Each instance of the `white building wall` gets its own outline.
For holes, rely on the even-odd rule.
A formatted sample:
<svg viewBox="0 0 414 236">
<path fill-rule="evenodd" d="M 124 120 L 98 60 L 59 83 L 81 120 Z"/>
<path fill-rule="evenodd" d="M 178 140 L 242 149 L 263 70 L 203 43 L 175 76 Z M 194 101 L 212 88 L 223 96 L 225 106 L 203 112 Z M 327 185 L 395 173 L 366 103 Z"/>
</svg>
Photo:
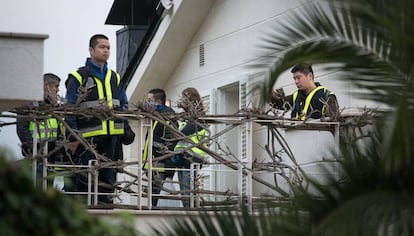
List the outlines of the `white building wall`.
<svg viewBox="0 0 414 236">
<path fill-rule="evenodd" d="M 194 87 L 198 89 L 203 97 L 209 97 L 209 111 L 213 114 L 232 114 L 242 107 L 240 93 L 240 87 L 247 84 L 248 89 L 252 87 L 254 81 L 260 83 L 269 76 L 269 70 L 259 70 L 247 66 L 259 58 L 264 52 L 258 49 L 263 37 L 295 10 L 305 8 L 309 1 L 294 0 L 217 0 L 206 3 L 200 12 L 201 7 L 194 9 L 194 2 L 176 1 L 175 10 L 166 15 L 135 75 L 127 92 L 132 101 L 145 94 L 139 88 L 158 87 L 165 89 L 167 96 L 172 102 L 172 107 L 176 109 L 176 102 L 179 98 L 182 90 L 187 87 Z M 330 151 L 335 148 L 338 139 L 332 133 L 324 131 L 307 131 L 281 130 L 283 136 L 288 142 L 294 155 L 302 167 L 312 176 L 318 177 L 324 174 L 318 167 L 320 161 L 331 157 Z M 364 107 L 367 103 L 348 94 L 356 89 L 346 82 L 336 80 L 335 73 L 325 71 L 319 66 L 314 66 L 315 80 L 325 86 L 336 94 L 341 108 L 351 108 Z M 223 167 L 203 167 L 208 176 L 207 185 L 216 190 L 225 190 L 229 189 L 238 193 L 241 191 L 238 173 L 207 173 L 212 170 L 224 171 L 228 169 Z M 267 143 L 267 130 L 264 126 L 254 125 L 250 156 L 252 161 L 271 161 L 262 147 Z M 235 156 L 240 158 L 245 150 L 241 145 L 243 138 L 240 130 L 236 130 L 219 139 L 220 142 L 228 146 Z M 275 86 L 284 89 L 286 94 L 290 94 L 296 90 L 290 71 L 286 71 L 279 78 Z M 254 182 L 253 193 L 256 197 L 263 194 L 278 195 L 274 191 Z M 194 35 L 190 38 L 187 32 L 182 32 L 183 28 L 190 27 L 187 23 L 183 23 L 186 17 L 198 22 Z M 194 18 L 194 14 L 188 12 L 191 7 L 196 11 L 206 14 L 202 20 Z M 255 173 L 270 182 L 274 181 L 273 174 L 265 173 Z M 200 45 L 204 45 L 204 64 L 200 66 Z M 186 43 L 184 53 L 176 48 L 182 48 L 184 44 L 176 45 L 180 40 L 180 35 Z M 212 127 L 212 131 L 221 131 L 225 125 Z M 252 102 L 252 96 L 249 95 L 245 104 Z M 279 184 L 285 184 L 282 179 Z M 188 15 L 182 14 L 186 11 Z M 285 162 L 290 163 L 286 158 Z"/>
<path fill-rule="evenodd" d="M 256 72 L 246 66 L 264 53 L 258 47 L 265 34 L 282 22 L 284 17 L 296 10 L 306 7 L 308 1 L 266 0 L 253 1 L 245 0 L 216 0 L 199 30 L 192 40 L 183 56 L 180 58 L 180 62 L 171 76 L 164 88 L 173 101 L 178 97 L 182 89 L 191 85 L 202 91 L 208 91 L 213 88 L 237 81 L 243 76 Z M 315 81 L 319 82 L 335 93 L 342 108 L 350 108 L 373 107 L 373 104 L 349 95 L 355 88 L 343 81 L 336 80 L 334 72 L 328 73 L 318 66 L 314 66 Z M 288 71 L 279 77 L 276 87 L 284 87 L 286 94 L 290 94 L 296 89 L 292 79 L 291 73 Z M 205 53 L 205 62 L 204 66 L 199 66 L 199 46 L 204 43 Z"/>
<path fill-rule="evenodd" d="M 216 106 L 220 107 L 229 102 L 229 100 L 219 96 L 221 89 L 230 84 L 237 83 L 247 77 L 251 77 L 258 72 L 248 68 L 248 64 L 257 59 L 260 52 L 257 47 L 261 39 L 268 30 L 282 20 L 288 14 L 296 9 L 306 6 L 305 1 L 286 1 L 264 0 L 257 1 L 241 0 L 216 0 L 204 22 L 197 33 L 193 38 L 176 69 L 164 87 L 174 106 L 182 90 L 186 87 L 195 87 L 200 91 L 202 96 L 210 95 L 217 96 L 210 101 L 216 101 L 218 104 L 210 104 L 210 107 Z M 314 163 L 329 155 L 328 151 L 334 144 L 335 139 L 331 133 L 315 131 L 288 131 L 283 132 L 292 148 L 293 152 L 305 169 L 310 170 L 311 174 L 316 176 L 323 174 L 314 167 Z M 354 102 L 346 93 L 350 86 L 333 80 L 334 75 L 319 70 L 315 67 L 316 80 L 323 84 L 336 93 L 341 107 L 350 107 Z M 259 161 L 269 161 L 264 152 L 263 147 L 266 141 L 267 130 L 259 126 L 254 126 L 253 139 L 253 156 Z M 215 181 L 217 189 L 226 189 L 237 190 L 234 174 L 220 174 Z M 295 89 L 290 72 L 286 72 L 278 81 L 278 86 L 283 87 L 287 94 L 292 93 Z M 255 184 L 253 188 L 256 196 L 263 194 L 276 194 L 261 185 Z M 199 66 L 199 46 L 204 43 L 205 55 L 205 65 Z M 227 138 L 223 136 L 223 140 L 230 140 L 234 138 L 239 141 L 240 136 L 236 134 L 231 134 Z M 257 174 L 269 181 L 273 181 L 273 174 Z M 262 80 L 269 73 L 265 71 L 262 75 Z M 239 104 L 233 104 L 234 108 L 238 109 Z M 224 109 L 214 109 L 217 112 Z M 327 148 L 317 148 L 323 145 Z M 239 155 L 239 149 L 234 154 Z"/>
<path fill-rule="evenodd" d="M 176 69 L 169 82 L 166 89 L 170 88 L 175 90 L 179 87 L 185 87 L 186 84 L 193 83 L 203 88 L 214 87 L 222 81 L 238 80 L 237 75 L 242 75 L 246 73 L 246 64 L 257 58 L 259 52 L 256 46 L 260 43 L 260 39 L 266 31 L 287 13 L 293 8 L 294 9 L 303 5 L 297 1 L 276 1 L 268 0 L 254 1 L 228 0 L 226 1 L 216 1 L 198 32 L 194 37 L 181 61 L 180 65 Z M 205 44 L 205 66 L 199 66 L 199 45 Z"/>
</svg>

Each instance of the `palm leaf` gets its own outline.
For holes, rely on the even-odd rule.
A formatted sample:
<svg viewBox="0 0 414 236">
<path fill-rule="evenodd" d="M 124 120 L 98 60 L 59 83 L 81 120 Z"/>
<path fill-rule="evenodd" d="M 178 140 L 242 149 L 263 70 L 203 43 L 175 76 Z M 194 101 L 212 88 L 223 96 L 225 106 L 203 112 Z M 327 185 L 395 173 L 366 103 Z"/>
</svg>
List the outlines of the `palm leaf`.
<svg viewBox="0 0 414 236">
<path fill-rule="evenodd" d="M 342 143 L 340 153 L 336 157 L 338 161 L 333 168 L 328 166 L 324 171 L 327 176 L 323 181 L 304 176 L 309 185 L 293 186 L 294 197 L 290 203 L 269 203 L 264 210 L 256 214 L 244 211 L 237 217 L 228 212 L 215 212 L 214 216 L 202 215 L 201 220 L 190 219 L 186 222 L 180 221 L 170 235 L 180 234 L 215 235 L 237 234 L 244 235 L 414 235 L 414 182 L 413 157 L 414 129 L 411 123 L 414 119 L 414 88 L 413 84 L 414 38 L 414 27 L 410 26 L 414 18 L 414 1 L 404 0 L 383 0 L 347 1 L 333 0 L 328 2 L 312 1 L 296 11 L 263 37 L 259 48 L 267 52 L 254 67 L 271 68 L 271 77 L 262 87 L 262 103 L 267 102 L 270 97 L 271 89 L 281 74 L 299 62 L 307 62 L 313 64 L 324 64 L 326 70 L 334 71 L 338 79 L 354 82 L 361 90 L 357 94 L 362 97 L 388 105 L 390 111 L 379 114 L 373 127 L 363 141 L 349 138 L 350 142 Z"/>
<path fill-rule="evenodd" d="M 395 23 L 402 17 L 395 13 L 404 8 L 404 12 L 412 14 L 408 9 L 414 10 L 413 4 L 409 3 L 405 7 L 387 2 L 388 5 L 369 2 L 365 4 L 352 4 L 333 1 L 329 4 L 321 4 L 317 2 L 310 4 L 294 13 L 272 31 L 263 38 L 259 47 L 271 52 L 263 56 L 261 61 L 254 66 L 269 66 L 273 68 L 271 77 L 266 85 L 262 87 L 264 94 L 270 94 L 270 89 L 274 85 L 280 74 L 299 62 L 309 62 L 313 64 L 329 64 L 325 69 L 338 72 L 337 79 L 351 81 L 362 88 L 369 90 L 369 94 L 363 93 L 357 94 L 363 97 L 392 106 L 406 92 L 412 96 L 412 79 L 407 77 L 412 69 L 412 65 L 407 66 L 407 61 L 412 61 L 413 53 L 406 53 L 413 50 L 413 38 L 401 45 L 398 40 L 409 31 L 406 27 L 400 27 Z M 270 95 L 263 95 L 263 103 L 268 101 Z M 382 15 L 377 12 L 385 12 L 386 18 Z"/>
</svg>

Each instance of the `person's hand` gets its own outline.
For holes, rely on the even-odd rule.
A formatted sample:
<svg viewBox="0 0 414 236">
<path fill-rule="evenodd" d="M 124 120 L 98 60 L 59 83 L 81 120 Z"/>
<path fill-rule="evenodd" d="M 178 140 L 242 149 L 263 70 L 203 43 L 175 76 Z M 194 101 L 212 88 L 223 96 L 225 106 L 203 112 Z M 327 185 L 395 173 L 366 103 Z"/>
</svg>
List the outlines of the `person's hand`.
<svg viewBox="0 0 414 236">
<path fill-rule="evenodd" d="M 128 124 L 124 129 L 124 134 L 120 137 L 121 139 L 122 144 L 127 145 L 131 144 L 132 143 L 133 143 L 135 137 L 135 133 L 133 131 Z"/>
<path fill-rule="evenodd" d="M 68 148 L 68 149 L 72 155 L 75 154 L 76 151 L 80 142 L 78 141 L 72 141 L 74 142 L 70 142 L 67 144 Z"/>
<path fill-rule="evenodd" d="M 274 99 L 279 100 L 281 99 L 281 96 L 276 88 L 273 88 L 272 91 L 272 95 Z"/>
</svg>

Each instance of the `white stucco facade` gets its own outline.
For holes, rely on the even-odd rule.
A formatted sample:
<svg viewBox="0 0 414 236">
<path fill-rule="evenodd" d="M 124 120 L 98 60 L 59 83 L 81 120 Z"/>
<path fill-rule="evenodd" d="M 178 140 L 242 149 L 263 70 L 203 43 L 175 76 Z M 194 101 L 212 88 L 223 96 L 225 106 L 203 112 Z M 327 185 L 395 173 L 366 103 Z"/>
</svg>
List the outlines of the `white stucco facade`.
<svg viewBox="0 0 414 236">
<path fill-rule="evenodd" d="M 306 7 L 308 1 L 284 0 L 199 0 L 185 1 L 175 0 L 173 9 L 166 13 L 154 38 L 128 87 L 127 93 L 131 104 L 146 98 L 146 92 L 153 88 L 161 88 L 165 90 L 174 108 L 182 90 L 187 87 L 194 87 L 199 90 L 211 114 L 233 114 L 248 104 L 255 104 L 257 96 L 248 92 L 257 83 L 262 83 L 269 74 L 270 69 L 254 69 L 248 66 L 258 60 L 263 53 L 272 53 L 261 51 L 258 46 L 264 36 L 294 11 Z M 331 151 L 337 147 L 339 138 L 338 133 L 326 131 L 308 131 L 281 129 L 281 133 L 289 145 L 297 161 L 305 171 L 312 176 L 318 177 L 324 174 L 318 167 L 320 161 L 331 157 Z M 263 148 L 268 139 L 267 130 L 264 126 L 253 124 L 251 132 L 246 136 L 241 129 L 236 129 L 220 138 L 219 142 L 224 144 L 241 160 L 264 161 L 268 159 Z M 318 66 L 314 66 L 315 80 L 335 92 L 340 106 L 344 113 L 369 105 L 364 101 L 355 98 L 349 94 L 354 89 L 348 83 L 336 80 L 335 73 L 328 73 Z M 220 190 L 242 191 L 239 175 L 234 173 L 219 172 L 227 169 L 224 167 L 207 167 L 206 171 L 220 171 L 215 174 L 207 174 L 206 185 Z M 275 86 L 284 89 L 286 94 L 290 94 L 296 90 L 289 70 L 279 78 Z M 251 193 L 257 198 L 264 195 L 279 196 L 276 192 L 253 181 Z M 273 173 L 256 173 L 263 178 L 273 182 Z M 128 147 L 127 152 L 136 157 L 139 150 Z M 226 125 L 217 125 L 211 129 L 216 132 L 222 130 Z"/>
</svg>

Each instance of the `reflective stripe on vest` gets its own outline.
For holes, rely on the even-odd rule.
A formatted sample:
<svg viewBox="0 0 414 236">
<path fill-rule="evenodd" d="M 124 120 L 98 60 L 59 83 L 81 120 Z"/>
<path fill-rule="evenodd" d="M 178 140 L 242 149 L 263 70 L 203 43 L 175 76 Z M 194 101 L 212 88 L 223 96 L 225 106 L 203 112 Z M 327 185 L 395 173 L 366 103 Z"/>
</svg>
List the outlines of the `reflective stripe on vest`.
<svg viewBox="0 0 414 236">
<path fill-rule="evenodd" d="M 305 104 L 299 118 L 299 111 L 297 111 L 295 116 L 296 118 L 301 120 L 305 120 L 308 109 L 309 109 L 310 103 L 313 97 L 316 92 L 322 89 L 325 91 L 326 91 L 326 87 L 322 86 L 318 86 L 307 95 L 305 102 Z M 295 105 L 298 94 L 298 91 L 295 91 L 294 95 L 293 93 L 293 102 Z M 324 113 L 324 108 L 322 111 L 322 116 Z"/>
<path fill-rule="evenodd" d="M 40 121 L 36 123 L 32 121 L 29 122 L 29 131 L 31 132 L 33 140 L 35 138 L 34 135 L 34 129 L 36 125 L 38 130 L 37 133 L 37 137 L 35 137 L 40 141 L 47 139 L 50 141 L 58 139 L 57 138 L 58 124 L 57 119 L 53 118 L 50 118 L 46 120 L 47 123 L 45 127 L 45 121 Z"/>
<path fill-rule="evenodd" d="M 190 135 L 189 138 L 193 143 L 198 144 L 206 135 L 206 131 L 207 130 L 203 129 Z M 205 156 L 205 152 L 202 150 L 196 147 L 194 147 L 190 149 L 189 152 L 192 156 L 195 156 L 203 158 Z M 179 151 L 179 149 L 184 149 L 191 146 L 195 146 L 192 143 L 184 141 L 179 141 L 176 145 L 174 149 L 175 151 Z M 186 124 L 188 122 L 180 122 L 180 130 L 182 130 Z M 207 147 L 207 143 L 205 143 L 201 144 L 205 147 Z"/>
<path fill-rule="evenodd" d="M 112 70 L 108 69 L 107 70 L 103 86 L 101 79 L 94 77 L 97 88 L 99 99 L 98 101 L 87 101 L 80 103 L 80 107 L 85 108 L 92 108 L 102 106 L 102 101 L 111 109 L 115 106 L 119 105 L 120 101 L 117 99 L 113 99 L 112 94 L 111 84 Z M 103 120 L 100 125 L 92 127 L 84 128 L 80 129 L 83 137 L 90 137 L 102 135 L 120 135 L 124 133 L 124 127 L 123 123 L 117 123 L 112 120 Z M 82 85 L 83 79 L 77 70 L 70 73 L 76 78 L 80 85 Z M 120 82 L 120 78 L 119 74 L 115 73 L 117 78 L 117 86 Z M 106 97 L 105 98 L 104 88 L 106 93 Z"/>
<path fill-rule="evenodd" d="M 148 137 L 146 139 L 145 143 L 142 157 L 143 163 L 143 167 L 144 169 L 148 169 L 149 168 L 149 164 L 147 160 L 148 158 L 149 139 L 149 134 Z M 164 165 L 163 163 L 155 163 L 158 165 L 156 166 L 153 165 L 152 170 L 153 171 L 165 172 Z M 152 134 L 151 136 L 153 137 L 154 131 L 158 123 L 158 121 L 154 121 L 153 125 L 151 130 Z M 153 164 L 155 164 L 154 162 Z"/>
<path fill-rule="evenodd" d="M 80 108 L 93 108 L 102 106 L 102 102 L 100 101 L 85 101 L 80 104 Z M 120 106 L 120 101 L 117 99 L 112 99 L 112 102 L 113 106 Z"/>
</svg>

